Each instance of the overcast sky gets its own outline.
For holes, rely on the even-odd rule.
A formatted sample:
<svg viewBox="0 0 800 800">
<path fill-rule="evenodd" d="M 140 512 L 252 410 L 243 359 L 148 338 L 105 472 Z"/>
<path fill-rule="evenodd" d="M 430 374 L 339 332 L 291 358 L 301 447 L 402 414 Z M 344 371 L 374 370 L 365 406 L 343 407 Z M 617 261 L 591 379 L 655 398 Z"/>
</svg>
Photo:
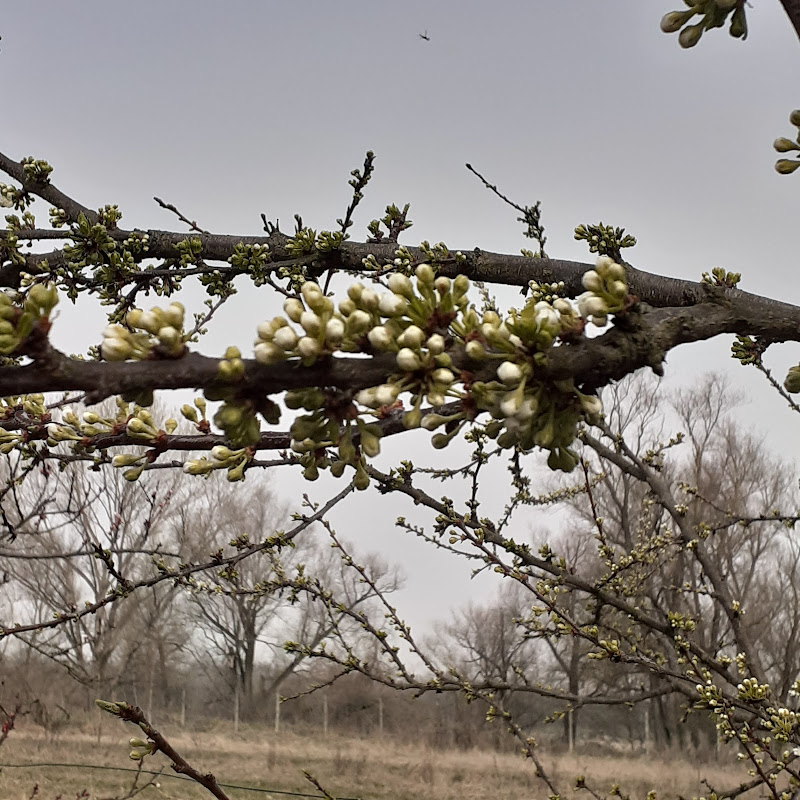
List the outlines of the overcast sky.
<svg viewBox="0 0 800 800">
<path fill-rule="evenodd" d="M 549 255 L 590 261 L 586 248 L 571 235 L 576 224 L 601 221 L 623 226 L 640 240 L 627 259 L 642 269 L 695 280 L 715 265 L 742 272 L 744 289 L 800 303 L 796 257 L 800 179 L 775 174 L 773 138 L 794 134 L 787 117 L 795 105 L 800 46 L 777 1 L 764 0 L 748 11 L 751 33 L 744 44 L 714 30 L 689 52 L 657 27 L 662 14 L 682 5 L 678 0 L 581 0 L 494 2 L 200 2 L 27 2 L 5 3 L 0 24 L 0 149 L 15 160 L 28 155 L 45 158 L 54 166 L 53 183 L 88 206 L 119 203 L 125 227 L 182 228 L 151 200 L 156 194 L 212 232 L 260 234 L 260 212 L 290 229 L 294 212 L 315 228 L 332 229 L 349 201 L 348 172 L 362 164 L 365 150 L 375 150 L 377 171 L 356 220 L 352 238 L 363 239 L 364 226 L 390 203 L 411 203 L 412 228 L 405 243 L 443 240 L 453 249 L 475 248 L 515 253 L 528 244 L 513 213 L 463 168 L 467 160 L 521 204 L 541 200 Z M 371 491 L 369 505 L 352 504 L 334 517 L 340 532 L 403 563 L 409 578 L 403 606 L 413 624 L 423 624 L 484 589 L 455 579 L 465 572 L 393 528 L 393 517 L 408 509 Z M 202 348 L 211 355 L 234 343 L 249 351 L 257 322 L 275 311 L 260 292 L 243 286 Z M 798 444 L 794 421 L 764 389 L 758 373 L 738 368 L 734 378 L 754 400 L 748 417 L 756 426 L 780 418 L 768 431 L 772 440 Z M 64 349 L 78 352 L 99 341 L 103 312 L 84 306 L 62 311 L 53 335 Z M 689 381 L 707 367 L 732 369 L 727 341 L 694 347 L 668 360 L 668 381 Z M 327 487 L 281 477 L 285 493 L 307 491 L 321 500 Z M 384 468 L 408 455 L 408 442 L 387 447 Z M 790 349 L 776 364 L 797 363 L 799 354 Z M 203 295 L 189 292 L 187 305 Z"/>
</svg>

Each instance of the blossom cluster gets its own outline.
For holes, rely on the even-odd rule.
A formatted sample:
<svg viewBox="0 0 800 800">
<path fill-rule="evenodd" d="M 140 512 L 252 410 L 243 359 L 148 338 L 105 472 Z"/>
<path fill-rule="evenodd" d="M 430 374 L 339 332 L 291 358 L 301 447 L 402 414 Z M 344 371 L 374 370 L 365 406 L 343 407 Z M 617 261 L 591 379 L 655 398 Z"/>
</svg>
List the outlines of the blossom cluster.
<svg viewBox="0 0 800 800">
<path fill-rule="evenodd" d="M 53 284 L 35 284 L 30 287 L 21 303 L 5 292 L 0 292 L 0 354 L 8 355 L 14 353 L 33 330 L 36 324 L 47 319 L 58 301 L 57 290 Z"/>
<path fill-rule="evenodd" d="M 100 349 L 102 357 L 108 361 L 143 360 L 155 353 L 162 358 L 179 358 L 185 351 L 183 328 L 185 310 L 181 303 L 173 302 L 165 309 L 155 307 L 146 312 L 136 308 L 128 312 L 125 318 L 126 326 L 115 324 L 107 326 L 103 333 L 103 341 Z"/>
<path fill-rule="evenodd" d="M 284 404 L 297 413 L 290 428 L 291 448 L 309 480 L 327 468 L 337 477 L 351 466 L 360 489 L 368 485 L 367 460 L 380 453 L 381 426 L 374 421 L 399 408 L 405 428 L 423 428 L 433 433 L 432 446 L 443 448 L 482 412 L 490 414 L 484 430 L 501 448 L 547 449 L 550 468 L 570 471 L 578 461 L 571 447 L 580 424 L 602 413 L 599 398 L 581 392 L 572 380 L 552 381 L 543 370 L 552 347 L 569 345 L 581 336 L 587 322 L 606 326 L 609 315 L 624 311 L 630 303 L 624 268 L 605 255 L 582 278 L 586 291 L 574 302 L 560 296 L 560 285 L 535 286 L 526 304 L 502 317 L 492 307 L 480 312 L 469 301 L 470 282 L 463 274 L 453 279 L 437 275 L 428 263 L 417 266 L 413 278 L 397 272 L 388 277 L 388 291 L 381 292 L 356 282 L 337 305 L 315 282 L 304 282 L 300 294 L 284 301 L 284 314 L 259 324 L 253 354 L 265 366 L 291 362 L 302 368 L 341 352 L 394 355 L 384 382 L 358 391 L 324 386 L 287 391 Z M 234 481 L 242 477 L 261 434 L 259 416 L 274 425 L 281 411 L 271 399 L 240 395 L 238 387 L 248 368 L 238 349 L 229 347 L 219 365 L 220 385 L 205 390 L 206 400 L 223 401 L 213 419 L 232 447 L 215 448 L 210 458 L 188 460 L 185 470 L 196 475 L 225 467 Z M 108 360 L 180 357 L 185 351 L 182 306 L 173 302 L 167 309 L 129 310 L 124 325 L 110 325 L 105 332 L 100 354 Z M 161 433 L 138 399 L 124 426 L 132 437 L 153 443 Z M 118 428 L 120 422 L 85 416 L 80 425 L 65 418 L 67 429 L 55 440 L 91 435 L 86 427 Z M 114 459 L 134 479 L 146 460 L 137 456 Z M 189 406 L 187 419 L 197 416 Z"/>
</svg>

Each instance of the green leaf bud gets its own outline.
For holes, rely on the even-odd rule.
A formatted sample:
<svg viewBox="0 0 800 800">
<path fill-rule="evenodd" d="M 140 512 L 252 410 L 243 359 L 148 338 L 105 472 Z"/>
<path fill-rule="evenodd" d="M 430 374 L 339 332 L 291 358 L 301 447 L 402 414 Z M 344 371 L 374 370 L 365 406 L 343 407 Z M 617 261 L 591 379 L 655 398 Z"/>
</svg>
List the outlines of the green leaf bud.
<svg viewBox="0 0 800 800">
<path fill-rule="evenodd" d="M 800 160 L 793 160 L 781 159 L 776 162 L 775 167 L 776 171 L 781 174 L 787 175 L 792 173 L 800 167 Z"/>
<path fill-rule="evenodd" d="M 406 429 L 414 429 L 420 427 L 422 415 L 418 408 L 414 408 L 403 414 L 403 423 Z"/>
<path fill-rule="evenodd" d="M 376 457 L 380 452 L 380 441 L 379 437 L 362 429 L 361 434 L 360 444 L 362 452 L 367 456 L 371 458 Z"/>
<path fill-rule="evenodd" d="M 455 279 L 452 286 L 454 297 L 459 298 L 465 295 L 469 290 L 471 284 L 468 277 L 460 273 Z"/>
<path fill-rule="evenodd" d="M 789 393 L 796 393 L 800 392 L 800 365 L 797 365 L 790 368 L 784 382 L 784 386 Z"/>
<path fill-rule="evenodd" d="M 793 151 L 800 150 L 800 146 L 795 142 L 785 137 L 780 137 L 774 141 L 773 146 L 776 151 L 783 153 Z"/>
<path fill-rule="evenodd" d="M 662 17 L 660 25 L 661 29 L 664 33 L 674 33 L 680 30 L 687 21 L 692 18 L 695 14 L 694 10 L 682 12 L 669 12 Z"/>
<path fill-rule="evenodd" d="M 356 469 L 356 473 L 353 480 L 354 485 L 357 490 L 362 491 L 368 488 L 370 481 L 369 476 L 361 462 L 359 462 Z"/>
<path fill-rule="evenodd" d="M 686 49 L 688 49 L 695 46 L 700 40 L 704 31 L 704 23 L 701 22 L 695 25 L 685 27 L 680 33 L 678 39 L 680 46 Z"/>
</svg>

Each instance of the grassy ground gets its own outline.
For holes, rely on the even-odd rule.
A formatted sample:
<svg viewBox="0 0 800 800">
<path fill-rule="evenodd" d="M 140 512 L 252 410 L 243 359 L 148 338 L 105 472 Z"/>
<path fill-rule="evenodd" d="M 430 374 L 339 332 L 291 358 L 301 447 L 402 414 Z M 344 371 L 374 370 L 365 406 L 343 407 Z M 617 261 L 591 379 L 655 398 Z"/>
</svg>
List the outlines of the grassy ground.
<svg viewBox="0 0 800 800">
<path fill-rule="evenodd" d="M 197 769 L 213 772 L 220 782 L 320 796 L 302 774 L 309 770 L 332 795 L 369 800 L 467 800 L 487 798 L 547 800 L 547 788 L 535 778 L 532 766 L 519 756 L 478 751 L 437 751 L 387 740 L 308 736 L 287 732 L 276 738 L 271 732 L 250 730 L 237 734 L 217 732 L 175 735 L 164 729 L 176 749 Z M 634 797 L 644 797 L 648 789 L 657 789 L 660 798 L 701 794 L 700 777 L 726 788 L 739 776 L 735 765 L 643 757 L 567 755 L 542 758 L 551 775 L 570 787 L 578 774 L 604 793 L 616 782 Z M 56 800 L 120 798 L 129 797 L 135 773 L 56 766 L 0 769 L 0 800 Z M 65 735 L 50 743 L 34 728 L 15 730 L 0 750 L 0 763 L 64 763 L 133 768 L 127 741 L 137 730 L 121 726 L 107 728 L 100 738 L 86 734 Z M 212 796 L 195 785 L 166 776 L 174 774 L 161 754 L 144 760 L 145 770 L 165 769 L 162 776 L 136 796 L 145 800 L 160 798 L 208 798 Z M 287 799 L 284 794 L 225 789 L 231 800 Z M 140 776 L 138 786 L 146 783 L 150 776 Z"/>
</svg>

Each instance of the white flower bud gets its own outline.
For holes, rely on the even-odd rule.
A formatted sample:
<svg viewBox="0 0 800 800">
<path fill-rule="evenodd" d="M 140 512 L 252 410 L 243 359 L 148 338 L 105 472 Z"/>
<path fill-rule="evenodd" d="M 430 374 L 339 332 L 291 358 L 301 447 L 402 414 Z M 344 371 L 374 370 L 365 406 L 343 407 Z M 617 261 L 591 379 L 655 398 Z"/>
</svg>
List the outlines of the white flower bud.
<svg viewBox="0 0 800 800">
<path fill-rule="evenodd" d="M 589 270 L 582 276 L 582 283 L 585 289 L 594 292 L 601 292 L 603 289 L 603 281 L 598 272 L 594 270 Z"/>
<path fill-rule="evenodd" d="M 501 413 L 506 417 L 513 417 L 520 410 L 524 396 L 521 386 L 506 395 L 500 406 Z"/>
<path fill-rule="evenodd" d="M 615 263 L 613 259 L 607 255 L 600 255 L 597 259 L 595 268 L 600 275 L 605 275 L 611 266 Z"/>
<path fill-rule="evenodd" d="M 182 343 L 182 337 L 179 331 L 175 327 L 169 326 L 164 326 L 158 332 L 158 339 L 162 345 L 171 350 L 177 349 Z"/>
<path fill-rule="evenodd" d="M 394 273 L 389 277 L 388 284 L 389 288 L 394 294 L 401 295 L 408 299 L 412 298 L 414 294 L 413 288 L 410 279 L 405 275 L 398 273 Z"/>
<path fill-rule="evenodd" d="M 263 321 L 257 327 L 257 333 L 259 338 L 265 341 L 270 341 L 273 339 L 276 329 L 272 321 Z"/>
<path fill-rule="evenodd" d="M 507 361 L 503 361 L 497 368 L 497 375 L 501 382 L 508 386 L 516 385 L 521 381 L 523 376 L 521 368 L 515 363 Z"/>
<path fill-rule="evenodd" d="M 444 337 L 440 334 L 434 334 L 429 337 L 426 343 L 426 346 L 429 352 L 433 355 L 438 355 L 444 352 L 446 344 Z"/>
<path fill-rule="evenodd" d="M 625 282 L 620 280 L 615 280 L 611 282 L 610 288 L 610 292 L 613 296 L 618 298 L 623 299 L 628 295 L 627 286 Z"/>
<path fill-rule="evenodd" d="M 368 332 L 368 339 L 373 348 L 377 350 L 386 350 L 390 348 L 392 341 L 391 336 L 384 326 L 377 326 Z"/>
<path fill-rule="evenodd" d="M 426 396 L 427 402 L 431 405 L 437 407 L 443 405 L 446 401 L 446 397 L 442 392 L 436 391 L 429 391 Z"/>
<path fill-rule="evenodd" d="M 272 342 L 267 342 L 259 341 L 254 348 L 254 355 L 257 361 L 262 364 L 269 365 L 278 363 L 284 360 L 285 356 L 284 350 L 276 345 Z"/>
<path fill-rule="evenodd" d="M 444 276 L 439 276 L 434 280 L 434 285 L 438 292 L 442 295 L 449 293 L 451 287 L 451 283 L 450 279 Z"/>
<path fill-rule="evenodd" d="M 117 338 L 125 340 L 129 338 L 130 334 L 128 330 L 119 324 L 109 324 L 103 331 L 103 337 L 108 339 Z"/>
<path fill-rule="evenodd" d="M 303 358 L 313 358 L 319 355 L 321 351 L 321 347 L 317 340 L 307 336 L 300 338 L 297 345 L 297 353 Z"/>
<path fill-rule="evenodd" d="M 338 307 L 341 314 L 345 317 L 349 316 L 356 309 L 356 305 L 350 298 L 346 298 L 340 302 Z"/>
<path fill-rule="evenodd" d="M 298 298 L 289 298 L 283 302 L 283 308 L 290 320 L 296 323 L 300 322 L 301 315 L 303 314 L 305 309 L 303 304 Z"/>
<path fill-rule="evenodd" d="M 359 391 L 355 396 L 356 402 L 360 404 L 371 408 L 377 405 L 375 388 L 370 388 Z"/>
<path fill-rule="evenodd" d="M 365 288 L 363 284 L 359 283 L 355 283 L 349 287 L 347 292 L 349 299 L 355 303 L 358 303 Z"/>
<path fill-rule="evenodd" d="M 580 402 L 585 413 L 590 416 L 596 416 L 602 413 L 602 403 L 599 397 L 591 395 L 580 395 Z"/>
<path fill-rule="evenodd" d="M 124 361 L 133 356 L 133 349 L 128 341 L 118 338 L 110 338 L 103 341 L 100 348 L 102 358 L 107 361 Z"/>
<path fill-rule="evenodd" d="M 345 324 L 341 319 L 333 317 L 327 322 L 325 330 L 325 337 L 327 341 L 338 345 L 343 340 L 345 332 Z"/>
<path fill-rule="evenodd" d="M 312 337 L 317 337 L 322 330 L 322 321 L 318 315 L 312 311 L 305 311 L 301 316 L 300 323 L 307 334 Z"/>
<path fill-rule="evenodd" d="M 588 292 L 579 296 L 577 300 L 579 312 L 581 316 L 586 318 L 596 316 L 606 315 L 609 311 L 605 301 L 600 297 L 590 292 Z"/>
<path fill-rule="evenodd" d="M 449 385 L 455 381 L 455 377 L 451 369 L 441 368 L 433 371 L 431 377 L 433 381 L 440 384 Z"/>
<path fill-rule="evenodd" d="M 426 339 L 426 335 L 422 329 L 415 325 L 410 325 L 398 338 L 398 344 L 402 347 L 409 347 L 413 349 L 418 349 Z"/>
<path fill-rule="evenodd" d="M 392 405 L 396 400 L 399 393 L 397 387 L 392 384 L 384 384 L 376 387 L 374 394 L 374 399 L 378 406 Z"/>
<path fill-rule="evenodd" d="M 377 293 L 371 289 L 366 288 L 361 292 L 360 305 L 367 311 L 374 311 L 378 309 L 379 301 Z"/>
<path fill-rule="evenodd" d="M 154 335 L 156 335 L 158 331 L 162 326 L 161 323 L 160 314 L 157 314 L 152 311 L 143 312 L 139 320 L 137 327 L 141 328 Z"/>
<path fill-rule="evenodd" d="M 167 324 L 179 330 L 183 327 L 185 312 L 184 306 L 178 302 L 172 302 L 164 312 L 164 318 Z"/>
<path fill-rule="evenodd" d="M 296 346 L 298 341 L 298 337 L 294 330 L 288 326 L 284 326 L 275 332 L 273 339 L 274 344 L 285 351 L 292 351 Z"/>
<path fill-rule="evenodd" d="M 353 335 L 364 334 L 369 328 L 372 321 L 369 314 L 360 309 L 353 312 L 347 319 L 346 327 L 348 332 Z"/>
<path fill-rule="evenodd" d="M 385 293 L 379 298 L 378 309 L 383 316 L 390 317 L 400 316 L 404 314 L 408 307 L 407 301 L 402 297 L 396 294 Z"/>
<path fill-rule="evenodd" d="M 418 265 L 415 272 L 416 278 L 423 284 L 428 286 L 433 285 L 435 279 L 435 275 L 433 270 L 429 264 L 425 263 Z"/>
<path fill-rule="evenodd" d="M 476 361 L 481 360 L 486 356 L 486 350 L 480 342 L 476 340 L 471 340 L 466 343 L 465 349 L 466 355 L 471 359 Z"/>
<path fill-rule="evenodd" d="M 402 371 L 409 372 L 415 371 L 421 367 L 421 363 L 417 354 L 412 350 L 406 347 L 399 350 L 396 359 L 398 366 Z"/>
<path fill-rule="evenodd" d="M 316 282 L 310 281 L 303 282 L 301 289 L 301 294 L 306 303 L 310 305 L 312 300 L 315 300 L 322 295 L 322 291 L 320 287 Z"/>
</svg>

